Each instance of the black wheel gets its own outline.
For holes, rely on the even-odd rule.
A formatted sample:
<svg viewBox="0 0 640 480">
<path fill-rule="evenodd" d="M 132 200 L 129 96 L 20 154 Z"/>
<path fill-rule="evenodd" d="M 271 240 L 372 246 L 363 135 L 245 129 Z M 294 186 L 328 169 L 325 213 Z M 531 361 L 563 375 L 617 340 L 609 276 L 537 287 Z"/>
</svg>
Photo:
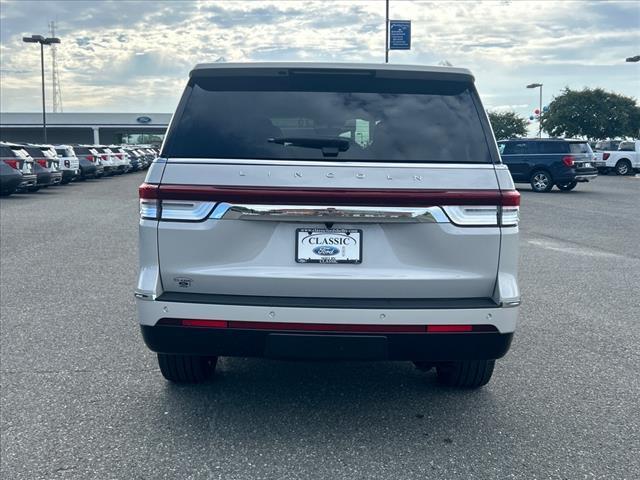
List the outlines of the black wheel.
<svg viewBox="0 0 640 480">
<path fill-rule="evenodd" d="M 553 187 L 553 181 L 551 175 L 547 171 L 543 170 L 537 170 L 532 173 L 530 181 L 533 191 L 538 192 L 549 192 Z"/>
<path fill-rule="evenodd" d="M 177 383 L 200 383 L 205 381 L 213 375 L 217 361 L 217 357 L 209 357 L 186 355 L 181 355 L 165 354 L 157 353 L 158 362 L 161 372 L 165 379 Z"/>
<path fill-rule="evenodd" d="M 430 362 L 420 361 L 414 361 L 413 363 L 417 369 L 421 371 L 422 372 L 427 372 L 431 370 L 434 366 L 434 364 Z"/>
<path fill-rule="evenodd" d="M 625 159 L 623 159 L 618 161 L 615 167 L 615 171 L 617 175 L 619 175 L 623 176 L 631 174 L 633 170 L 632 169 L 630 161 Z"/>
<path fill-rule="evenodd" d="M 557 187 L 562 191 L 569 191 L 573 189 L 577 186 L 577 182 L 575 181 L 573 181 L 566 184 L 556 184 Z"/>
<path fill-rule="evenodd" d="M 450 362 L 437 365 L 437 375 L 439 383 L 452 387 L 469 388 L 478 388 L 487 384 L 491 378 L 494 368 L 495 360 L 473 360 L 469 361 Z"/>
</svg>

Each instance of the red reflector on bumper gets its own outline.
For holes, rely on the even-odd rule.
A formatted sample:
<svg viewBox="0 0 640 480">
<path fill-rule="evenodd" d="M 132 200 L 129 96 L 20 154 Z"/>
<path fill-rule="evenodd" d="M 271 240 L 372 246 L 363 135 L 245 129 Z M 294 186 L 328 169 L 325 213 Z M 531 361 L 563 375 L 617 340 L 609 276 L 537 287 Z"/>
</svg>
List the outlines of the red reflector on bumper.
<svg viewBox="0 0 640 480">
<path fill-rule="evenodd" d="M 217 320 L 211 320 L 189 319 L 182 319 L 180 323 L 182 326 L 195 327 L 220 328 L 225 328 L 229 325 L 227 321 Z"/>
<path fill-rule="evenodd" d="M 492 325 L 400 325 L 350 324 L 328 324 L 306 323 L 271 322 L 233 321 L 198 319 L 163 318 L 158 321 L 156 325 L 172 326 L 239 329 L 254 330 L 293 331 L 326 332 L 349 332 L 372 333 L 447 333 L 470 332 L 494 332 L 498 330 Z"/>
<path fill-rule="evenodd" d="M 445 333 L 456 332 L 468 332 L 473 331 L 473 325 L 427 325 L 426 330 L 427 332 L 432 333 L 441 332 Z"/>
</svg>

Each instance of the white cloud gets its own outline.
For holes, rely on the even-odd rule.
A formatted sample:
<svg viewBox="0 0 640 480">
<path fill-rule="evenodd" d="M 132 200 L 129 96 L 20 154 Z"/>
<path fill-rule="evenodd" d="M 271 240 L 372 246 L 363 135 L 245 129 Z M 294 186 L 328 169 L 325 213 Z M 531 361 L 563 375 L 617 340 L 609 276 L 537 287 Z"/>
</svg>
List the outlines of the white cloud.
<svg viewBox="0 0 640 480">
<path fill-rule="evenodd" d="M 192 65 L 221 58 L 231 62 L 282 60 L 380 62 L 384 59 L 384 2 L 372 1 L 309 2 L 299 1 L 275 2 L 141 1 L 55 1 L 2 1 L 0 57 L 1 107 L 3 111 L 37 111 L 39 103 L 39 49 L 21 42 L 22 34 L 45 33 L 48 20 L 58 17 L 58 33 L 63 42 L 58 51 L 65 111 L 173 111 Z M 640 52 L 640 11 L 636 2 L 418 2 L 391 0 L 391 18 L 412 19 L 412 51 L 390 53 L 393 63 L 436 64 L 444 59 L 457 66 L 470 67 L 476 76 L 479 91 L 488 108 L 501 109 L 512 108 L 526 117 L 537 103 L 537 93 L 523 87 L 534 81 L 544 83 L 544 103 L 564 87 L 598 86 L 633 96 L 640 97 L 640 64 L 624 64 L 624 57 Z"/>
</svg>

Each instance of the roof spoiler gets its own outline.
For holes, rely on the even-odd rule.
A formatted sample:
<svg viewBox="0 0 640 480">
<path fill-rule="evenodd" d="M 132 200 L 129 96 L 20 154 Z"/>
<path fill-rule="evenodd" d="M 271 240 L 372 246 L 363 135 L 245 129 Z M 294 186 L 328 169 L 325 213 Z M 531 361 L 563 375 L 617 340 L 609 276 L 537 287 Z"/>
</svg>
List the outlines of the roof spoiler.
<svg viewBox="0 0 640 480">
<path fill-rule="evenodd" d="M 198 64 L 190 73 L 191 78 L 213 77 L 262 76 L 273 77 L 279 77 L 295 75 L 345 75 L 368 76 L 393 79 L 412 79 L 474 82 L 474 77 L 469 70 L 462 68 L 431 66 L 403 65 L 396 65 L 336 63 L 275 62 L 271 63 L 220 63 Z"/>
</svg>

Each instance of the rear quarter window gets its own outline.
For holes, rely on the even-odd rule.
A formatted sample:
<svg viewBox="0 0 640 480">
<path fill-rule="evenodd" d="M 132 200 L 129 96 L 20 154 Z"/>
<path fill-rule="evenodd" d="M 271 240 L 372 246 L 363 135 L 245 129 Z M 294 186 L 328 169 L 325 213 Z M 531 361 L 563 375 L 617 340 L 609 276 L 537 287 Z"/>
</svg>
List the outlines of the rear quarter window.
<svg viewBox="0 0 640 480">
<path fill-rule="evenodd" d="M 469 82 L 381 79 L 358 75 L 322 76 L 304 75 L 303 77 L 267 78 L 240 77 L 236 78 L 199 77 L 191 79 L 168 134 L 162 155 L 169 158 L 197 158 L 339 160 L 382 162 L 491 163 L 491 152 L 478 111 L 482 108 L 473 84 Z M 336 139 L 345 149 L 330 155 L 331 148 L 322 147 L 329 139 Z"/>
</svg>

